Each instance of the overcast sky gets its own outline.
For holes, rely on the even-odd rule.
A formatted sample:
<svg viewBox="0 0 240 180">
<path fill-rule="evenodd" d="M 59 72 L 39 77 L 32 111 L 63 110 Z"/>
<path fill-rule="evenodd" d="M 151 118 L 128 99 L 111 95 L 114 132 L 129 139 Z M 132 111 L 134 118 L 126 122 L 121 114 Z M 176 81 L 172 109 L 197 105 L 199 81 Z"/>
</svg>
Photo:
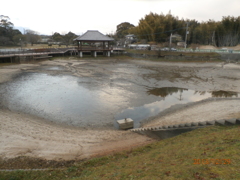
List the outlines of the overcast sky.
<svg viewBox="0 0 240 180">
<path fill-rule="evenodd" d="M 3 0 L 0 4 L 0 15 L 9 16 L 11 22 L 17 27 L 21 27 L 39 32 L 41 34 L 45 34 L 50 35 L 55 32 L 58 32 L 62 34 L 68 33 L 70 31 L 79 35 L 89 30 L 98 30 L 104 34 L 109 33 L 115 33 L 117 25 L 123 22 L 130 22 L 131 24 L 138 25 L 139 20 L 151 12 L 161 14 L 159 13 L 167 14 L 171 9 L 171 14 L 180 18 L 189 19 L 194 19 L 200 22 L 212 19 L 219 22 L 223 16 L 233 16 L 235 17 L 240 16 L 240 0 L 67 0 L 63 1 L 57 0 L 42 0 L 38 1 L 34 0 Z"/>
</svg>

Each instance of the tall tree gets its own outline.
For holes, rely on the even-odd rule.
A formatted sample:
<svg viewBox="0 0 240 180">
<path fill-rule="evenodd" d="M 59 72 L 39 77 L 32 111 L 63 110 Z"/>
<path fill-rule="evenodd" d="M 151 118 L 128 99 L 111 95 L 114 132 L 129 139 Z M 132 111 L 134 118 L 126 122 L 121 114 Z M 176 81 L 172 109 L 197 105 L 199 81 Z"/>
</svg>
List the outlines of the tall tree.
<svg viewBox="0 0 240 180">
<path fill-rule="evenodd" d="M 228 17 L 223 17 L 222 21 L 219 23 L 218 24 L 216 30 L 216 35 L 217 45 L 220 46 L 234 46 L 240 43 L 240 15 L 239 17 L 235 17 L 227 16 Z"/>
<path fill-rule="evenodd" d="M 70 31 L 71 32 L 69 32 L 63 36 L 63 40 L 65 45 L 68 46 L 68 45 L 73 43 L 73 39 L 77 37 L 78 37 L 78 36 Z"/>
<path fill-rule="evenodd" d="M 129 34 L 129 29 L 130 29 L 136 26 L 133 26 L 135 25 L 128 23 L 130 22 L 124 22 L 118 25 L 117 26 L 116 34 L 117 38 L 124 38 L 125 35 Z"/>
<path fill-rule="evenodd" d="M 11 45 L 15 43 L 12 40 L 13 35 L 11 33 L 13 29 L 13 23 L 9 21 L 11 19 L 8 16 L 0 15 L 0 45 Z"/>
<path fill-rule="evenodd" d="M 181 35 L 185 35 L 184 34 L 183 26 L 185 26 L 185 21 L 183 20 L 178 20 L 178 17 L 176 17 L 172 16 L 170 12 L 167 15 L 154 13 L 150 12 L 149 14 L 139 20 L 138 26 L 137 26 L 130 31 L 135 33 L 137 35 L 138 39 L 145 39 L 148 41 L 164 42 L 168 40 L 171 34 L 172 33 L 176 32 Z"/>
<path fill-rule="evenodd" d="M 0 27 L 2 27 L 6 29 L 11 29 L 13 27 L 13 23 L 9 21 L 10 19 L 8 16 L 0 15 Z"/>
<path fill-rule="evenodd" d="M 62 44 L 63 40 L 63 37 L 60 33 L 56 32 L 52 35 L 52 40 L 55 42 L 61 42 Z"/>
</svg>

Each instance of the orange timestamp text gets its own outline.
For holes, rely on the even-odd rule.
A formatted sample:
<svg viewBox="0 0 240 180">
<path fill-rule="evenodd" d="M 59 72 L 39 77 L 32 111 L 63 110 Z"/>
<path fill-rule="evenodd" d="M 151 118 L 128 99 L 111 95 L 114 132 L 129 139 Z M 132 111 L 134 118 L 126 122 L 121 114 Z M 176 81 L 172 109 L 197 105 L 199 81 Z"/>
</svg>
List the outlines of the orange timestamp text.
<svg viewBox="0 0 240 180">
<path fill-rule="evenodd" d="M 194 159 L 194 163 L 192 163 L 196 165 L 203 164 L 214 164 L 218 165 L 222 164 L 226 165 L 227 164 L 231 164 L 231 159 Z"/>
</svg>

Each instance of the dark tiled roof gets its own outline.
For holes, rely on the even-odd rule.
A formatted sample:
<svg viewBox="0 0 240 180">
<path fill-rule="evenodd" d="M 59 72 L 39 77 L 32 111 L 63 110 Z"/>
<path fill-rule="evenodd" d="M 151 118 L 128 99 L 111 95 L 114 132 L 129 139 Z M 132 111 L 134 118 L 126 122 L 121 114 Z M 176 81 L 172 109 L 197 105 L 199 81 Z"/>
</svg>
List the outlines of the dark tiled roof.
<svg viewBox="0 0 240 180">
<path fill-rule="evenodd" d="M 74 40 L 85 41 L 113 41 L 114 39 L 109 37 L 105 35 L 104 35 L 98 31 L 96 30 L 88 30 L 87 32 L 80 36 L 74 39 Z"/>
</svg>

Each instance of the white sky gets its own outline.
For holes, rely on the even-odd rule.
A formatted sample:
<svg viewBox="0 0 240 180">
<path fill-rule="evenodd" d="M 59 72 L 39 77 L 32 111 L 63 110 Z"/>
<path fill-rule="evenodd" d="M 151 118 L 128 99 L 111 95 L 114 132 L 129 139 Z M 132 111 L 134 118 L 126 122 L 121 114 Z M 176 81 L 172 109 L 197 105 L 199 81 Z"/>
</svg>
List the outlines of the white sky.
<svg viewBox="0 0 240 180">
<path fill-rule="evenodd" d="M 128 22 L 135 25 L 138 25 L 139 20 L 151 12 L 161 14 L 159 13 L 167 14 L 171 10 L 172 15 L 177 16 L 180 18 L 189 19 L 194 19 L 200 22 L 212 19 L 219 21 L 223 18 L 221 17 L 230 15 L 235 17 L 240 16 L 240 0 L 67 0 L 63 1 L 57 0 L 3 0 L 0 4 L 0 15 L 9 16 L 11 22 L 17 27 L 21 27 L 39 32 L 41 34 L 46 34 L 50 35 L 55 32 L 58 32 L 62 34 L 68 33 L 70 31 L 79 35 L 89 30 L 98 30 L 104 34 L 109 33 L 115 33 L 117 25 L 123 22 Z"/>
</svg>

